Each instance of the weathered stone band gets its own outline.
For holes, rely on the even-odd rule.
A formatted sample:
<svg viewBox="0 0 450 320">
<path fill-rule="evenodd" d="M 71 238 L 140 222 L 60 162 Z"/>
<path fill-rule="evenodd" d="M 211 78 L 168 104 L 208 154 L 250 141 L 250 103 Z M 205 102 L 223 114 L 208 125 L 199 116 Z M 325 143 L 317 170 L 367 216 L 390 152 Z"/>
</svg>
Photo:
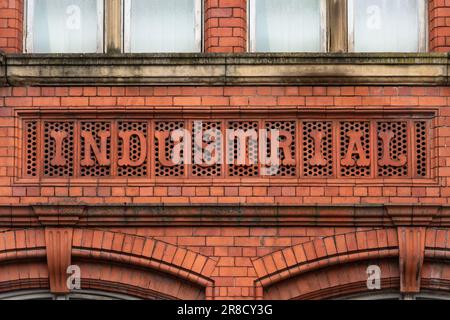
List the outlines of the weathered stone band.
<svg viewBox="0 0 450 320">
<path fill-rule="evenodd" d="M 222 85 L 447 85 L 449 81 L 448 69 L 449 65 L 449 56 L 445 53 L 378 53 L 374 54 L 356 53 L 325 53 L 321 54 L 297 53 L 291 54 L 281 53 L 211 54 L 186 53 L 182 54 L 19 54 L 0 55 L 0 83 L 16 86 L 32 85 L 41 86 L 94 85 L 204 85 L 209 86 Z"/>
</svg>

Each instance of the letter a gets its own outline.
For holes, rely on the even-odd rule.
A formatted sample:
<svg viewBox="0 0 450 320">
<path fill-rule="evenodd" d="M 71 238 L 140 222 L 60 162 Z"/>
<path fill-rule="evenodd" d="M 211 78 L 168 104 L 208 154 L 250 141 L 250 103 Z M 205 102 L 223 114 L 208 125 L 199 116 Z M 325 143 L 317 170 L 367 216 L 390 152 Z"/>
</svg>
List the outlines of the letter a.
<svg viewBox="0 0 450 320">
<path fill-rule="evenodd" d="M 353 159 L 353 155 L 356 154 L 360 157 L 356 162 L 357 165 L 363 167 L 370 165 L 370 160 L 367 158 L 361 142 L 362 133 L 358 131 L 351 131 L 346 134 L 350 140 L 348 145 L 347 154 L 341 161 L 342 166 L 349 167 L 355 166 L 355 160 Z"/>
</svg>

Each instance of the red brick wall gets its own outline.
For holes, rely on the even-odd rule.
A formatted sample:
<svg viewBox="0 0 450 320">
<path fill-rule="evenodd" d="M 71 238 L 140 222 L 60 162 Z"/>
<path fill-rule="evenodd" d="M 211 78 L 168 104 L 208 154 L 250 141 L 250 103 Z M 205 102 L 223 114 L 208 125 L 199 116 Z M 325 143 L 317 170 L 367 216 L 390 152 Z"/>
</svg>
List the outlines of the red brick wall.
<svg viewBox="0 0 450 320">
<path fill-rule="evenodd" d="M 136 233 L 140 235 L 144 235 L 198 252 L 217 261 L 212 277 L 214 279 L 215 289 L 214 298 L 219 299 L 253 299 L 255 294 L 254 287 L 254 282 L 258 275 L 253 264 L 253 260 L 282 249 L 304 243 L 318 238 L 359 231 L 367 230 L 371 228 L 290 228 L 282 227 L 278 228 L 250 227 L 220 227 L 212 228 L 199 227 L 195 228 L 140 228 L 131 230 L 126 228 L 119 228 L 113 230 L 128 233 Z"/>
<path fill-rule="evenodd" d="M 69 109 L 86 107 L 93 110 L 110 107 L 116 110 L 123 108 L 151 106 L 164 108 L 177 107 L 185 107 L 193 110 L 208 107 L 224 106 L 231 110 L 292 106 L 312 110 L 326 106 L 330 108 L 365 109 L 393 109 L 400 108 L 433 110 L 448 104 L 449 89 L 445 87 L 377 87 L 372 87 L 96 87 L 27 87 L 0 88 L 3 97 L 0 101 L 1 108 L 0 165 L 0 172 L 3 177 L 0 181 L 0 203 L 25 203 L 46 202 L 55 203 L 75 197 L 80 201 L 88 203 L 198 203 L 322 204 L 411 203 L 448 204 L 449 189 L 440 187 L 448 185 L 450 174 L 450 156 L 445 146 L 450 134 L 450 115 L 447 108 L 441 108 L 434 124 L 438 138 L 432 140 L 436 147 L 430 153 L 439 156 L 437 168 L 434 164 L 431 170 L 439 176 L 438 185 L 417 186 L 412 183 L 401 186 L 379 186 L 356 182 L 354 185 L 330 185 L 326 182 L 314 187 L 302 186 L 280 186 L 244 184 L 240 186 L 216 183 L 212 186 L 193 186 L 182 181 L 175 186 L 142 186 L 131 183 L 127 186 L 53 186 L 49 185 L 35 186 L 11 186 L 15 171 L 15 161 L 13 151 L 15 120 L 13 116 L 13 108 L 20 107 Z"/>
<path fill-rule="evenodd" d="M 53 204 L 183 204 L 264 204 L 268 205 L 307 204 L 349 205 L 390 204 L 450 204 L 450 154 L 447 147 L 450 140 L 450 90 L 446 87 L 315 86 L 168 87 L 0 87 L 0 205 Z M 164 109 L 183 108 L 202 110 L 208 107 L 224 107 L 229 110 L 275 109 L 279 107 L 315 110 L 326 107 L 332 110 L 361 111 L 401 109 L 411 111 L 428 110 L 437 112 L 432 128 L 436 134 L 432 141 L 432 169 L 437 178 L 433 183 L 422 185 L 408 181 L 402 185 L 372 184 L 359 181 L 343 184 L 330 184 L 326 182 L 311 186 L 261 184 L 257 185 L 217 183 L 198 186 L 181 182 L 176 185 L 141 185 L 138 181 L 126 184 L 52 185 L 38 182 L 28 185 L 15 183 L 18 161 L 15 151 L 19 133 L 15 109 L 22 108 L 45 110 L 52 108 L 75 111 L 81 108 L 94 111 L 108 110 L 125 110 L 150 106 Z M 380 221 L 375 221 L 374 227 L 336 227 L 236 226 L 135 227 L 121 226 L 103 228 L 106 232 L 86 232 L 77 226 L 73 241 L 74 251 L 81 252 L 79 247 L 92 248 L 92 257 L 99 257 L 103 250 L 110 256 L 117 254 L 131 254 L 121 261 L 133 261 L 137 264 L 154 259 L 154 268 L 198 283 L 200 275 L 210 277 L 215 284 L 204 291 L 186 293 L 180 298 L 187 298 L 197 293 L 202 297 L 221 299 L 289 298 L 289 294 L 316 297 L 310 292 L 299 292 L 298 279 L 298 270 L 289 269 L 291 265 L 308 266 L 308 271 L 333 264 L 338 249 L 346 254 L 342 261 L 357 260 L 351 254 L 385 261 L 379 263 L 389 271 L 384 273 L 386 285 L 398 289 L 400 273 L 398 266 L 399 249 L 395 226 L 378 229 Z M 44 228 L 36 228 L 12 232 L 8 226 L 0 231 L 0 270 L 1 291 L 22 288 L 48 288 L 49 274 L 45 252 L 49 247 L 44 238 Z M 207 0 L 205 6 L 205 52 L 242 52 L 246 50 L 246 1 L 232 0 Z M 21 52 L 21 1 L 0 0 L 0 47 L 9 52 Z M 139 274 L 123 266 L 106 270 L 98 264 L 90 264 L 85 257 L 74 256 L 73 263 L 81 263 L 90 287 L 96 289 L 94 279 L 139 286 L 138 279 L 160 279 L 161 276 Z M 310 273 L 306 283 L 315 283 L 309 289 L 318 291 L 350 283 L 365 283 L 365 265 L 351 264 L 321 272 Z M 430 1 L 430 51 L 447 51 L 446 33 L 448 1 Z M 439 256 L 433 249 L 447 247 L 448 231 L 429 228 L 426 237 L 426 253 Z M 294 273 L 292 281 L 282 281 L 263 293 L 254 280 L 271 273 L 282 274 L 285 267 Z M 434 287 L 439 279 L 449 277 L 441 265 L 427 263 L 423 270 L 424 286 Z M 125 234 L 156 240 L 151 257 L 145 256 L 141 238 L 122 236 Z M 172 277 L 160 290 L 178 285 Z M 20 262 L 19 257 L 35 257 L 35 262 Z M 2 223 L 6 226 L 9 216 L 2 214 Z M 5 264 L 12 256 L 17 264 Z M 189 259 L 180 259 L 176 254 L 180 252 Z M 21 210 L 15 213 L 15 221 L 20 218 Z M 319 293 L 324 298 L 331 293 Z M 441 272 L 437 280 L 432 277 Z"/>
<path fill-rule="evenodd" d="M 0 0 L 0 50 L 5 52 L 10 53 L 22 52 L 23 36 L 23 15 L 24 9 L 22 0 Z"/>
<path fill-rule="evenodd" d="M 397 261 L 399 240 L 395 228 L 372 229 L 368 228 L 232 228 L 228 227 L 210 228 L 146 228 L 76 229 L 72 240 L 72 262 L 82 267 L 82 289 L 98 289 L 142 296 L 147 288 L 173 294 L 182 299 L 204 298 L 206 290 L 206 298 L 225 299 L 253 299 L 257 298 L 284 299 L 300 297 L 313 299 L 331 297 L 337 294 L 357 293 L 366 286 L 366 269 L 369 264 L 375 264 L 382 268 L 381 280 L 383 289 L 399 290 L 400 269 Z M 9 259 L 16 259 L 16 264 L 0 263 L 2 285 L 0 291 L 28 288 L 48 289 L 49 272 L 45 262 L 46 230 L 40 229 L 17 230 L 0 232 L 5 242 L 0 244 L 0 262 Z M 433 259 L 445 258 L 446 252 L 441 250 L 449 247 L 449 230 L 429 228 L 424 236 L 426 261 L 422 270 L 422 288 L 433 290 L 445 288 L 449 280 L 449 265 Z M 189 279 L 199 284 L 198 274 L 207 274 L 214 282 L 203 292 L 195 286 L 179 290 L 183 283 L 177 282 L 172 274 L 177 274 L 183 278 L 192 270 L 197 270 L 197 278 Z M 254 283 L 256 279 L 269 273 L 276 275 L 265 279 L 264 283 L 274 283 L 263 290 Z M 120 260 L 121 264 L 94 264 L 103 255 Z M 151 268 L 127 268 L 127 263 L 138 265 L 149 258 L 154 259 Z M 160 273 L 150 273 L 153 268 L 168 271 L 162 279 Z M 34 257 L 20 260 L 20 257 Z"/>
<path fill-rule="evenodd" d="M 447 0 L 429 0 L 429 51 L 436 52 L 446 52 L 450 51 L 450 2 Z"/>
<path fill-rule="evenodd" d="M 246 52 L 246 25 L 247 21 L 246 14 L 246 0 L 205 0 L 205 26 L 204 24 L 205 31 L 204 38 L 205 48 L 205 52 Z"/>
</svg>

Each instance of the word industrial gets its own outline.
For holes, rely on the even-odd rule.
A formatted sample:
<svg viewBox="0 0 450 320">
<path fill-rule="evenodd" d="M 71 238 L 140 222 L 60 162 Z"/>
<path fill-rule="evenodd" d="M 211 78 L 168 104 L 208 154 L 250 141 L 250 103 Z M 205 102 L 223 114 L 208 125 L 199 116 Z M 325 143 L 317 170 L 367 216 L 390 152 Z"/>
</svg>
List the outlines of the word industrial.
<svg viewBox="0 0 450 320">
<path fill-rule="evenodd" d="M 412 118 L 403 120 L 381 119 L 359 120 L 254 120 L 167 120 L 86 120 L 24 119 L 23 177 L 78 177 L 252 177 L 275 176 L 298 178 L 303 177 L 329 178 L 352 177 L 374 178 L 381 177 L 398 177 L 423 178 L 428 176 L 428 154 L 429 122 Z"/>
</svg>

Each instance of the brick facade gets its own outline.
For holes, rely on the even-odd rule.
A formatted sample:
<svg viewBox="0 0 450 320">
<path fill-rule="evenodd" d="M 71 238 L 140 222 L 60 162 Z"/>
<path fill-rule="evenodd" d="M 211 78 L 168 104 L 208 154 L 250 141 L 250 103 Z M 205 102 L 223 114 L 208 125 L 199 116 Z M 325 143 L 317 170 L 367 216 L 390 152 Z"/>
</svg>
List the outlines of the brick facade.
<svg viewBox="0 0 450 320">
<path fill-rule="evenodd" d="M 22 0 L 2 0 L 0 3 L 0 47 L 2 51 L 10 53 L 18 52 L 22 52 L 23 36 L 23 18 L 24 8 Z"/>
<path fill-rule="evenodd" d="M 426 290 L 445 292 L 449 290 L 449 268 L 443 259 L 448 259 L 450 217 L 450 153 L 447 146 L 450 139 L 450 89 L 443 85 L 385 85 L 377 84 L 345 85 L 249 85 L 154 85 L 38 86 L 22 84 L 0 86 L 0 293 L 23 289 L 45 289 L 57 294 L 66 293 L 65 270 L 70 263 L 81 267 L 81 288 L 121 293 L 143 298 L 222 299 L 325 299 L 366 292 L 367 266 L 373 264 L 380 266 L 382 291 L 410 294 Z M 380 145 L 376 137 L 377 123 L 386 118 L 393 122 L 408 119 L 408 152 L 413 152 L 417 129 L 411 124 L 426 120 L 423 165 L 417 157 L 408 157 L 407 173 L 386 177 L 374 172 L 365 177 L 357 175 L 311 178 L 302 175 L 304 146 L 297 140 L 297 174 L 287 180 L 283 177 L 258 178 L 247 176 L 194 179 L 190 176 L 169 179 L 163 176 L 158 180 L 151 171 L 146 181 L 127 176 L 123 180 L 97 176 L 80 179 L 64 175 L 48 180 L 42 172 L 27 175 L 27 159 L 39 159 L 49 146 L 41 142 L 41 149 L 26 153 L 27 144 L 33 145 L 31 130 L 41 130 L 36 139 L 45 140 L 42 121 L 126 119 L 141 114 L 154 119 L 186 120 L 200 118 L 238 121 L 250 117 L 266 121 L 277 119 L 285 112 L 284 121 L 333 120 L 336 126 L 345 121 L 373 122 L 371 134 L 370 168 L 374 171 L 380 157 Z M 205 5 L 205 52 L 237 53 L 246 51 L 246 3 L 238 0 L 206 0 Z M 0 0 L 0 48 L 7 53 L 22 51 L 22 6 L 19 1 Z M 450 22 L 450 4 L 445 0 L 429 2 L 430 22 L 430 51 L 447 52 L 446 29 Z M 333 148 L 333 166 L 342 160 L 341 150 Z M 426 166 L 423 176 L 418 176 L 412 171 L 420 166 Z M 39 129 L 26 128 L 26 122 L 37 121 Z"/>
<path fill-rule="evenodd" d="M 237 53 L 246 51 L 246 1 L 236 0 L 207 0 L 205 3 L 205 16 L 204 20 L 205 36 L 204 42 L 205 44 L 205 52 L 233 52 Z"/>
<path fill-rule="evenodd" d="M 449 34 L 448 27 L 449 23 L 448 18 L 449 14 L 448 13 L 450 9 L 450 5 L 447 1 L 441 0 L 430 0 L 429 3 L 429 50 L 435 52 L 448 52 L 449 48 Z"/>
</svg>

